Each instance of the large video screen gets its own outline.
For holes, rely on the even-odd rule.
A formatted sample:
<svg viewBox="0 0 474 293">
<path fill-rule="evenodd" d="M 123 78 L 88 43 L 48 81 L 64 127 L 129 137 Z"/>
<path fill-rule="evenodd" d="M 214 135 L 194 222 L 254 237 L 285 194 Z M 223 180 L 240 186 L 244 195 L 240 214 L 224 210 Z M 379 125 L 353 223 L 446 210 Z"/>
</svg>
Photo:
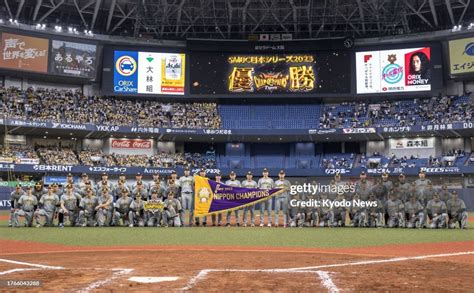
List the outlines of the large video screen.
<svg viewBox="0 0 474 293">
<path fill-rule="evenodd" d="M 138 52 L 136 51 L 114 51 L 113 86 L 113 92 L 121 94 L 152 94 L 175 95 L 184 95 L 185 89 L 185 54 L 177 53 Z"/>
<path fill-rule="evenodd" d="M 1 40 L 1 46 L 0 67 L 8 69 L 29 71 L 33 72 L 46 73 L 48 68 L 48 60 L 49 40 L 47 39 L 7 33 L 2 33 Z"/>
<path fill-rule="evenodd" d="M 89 44 L 56 40 L 52 40 L 52 44 L 50 60 L 50 74 L 89 78 L 95 78 L 96 74 L 96 56 L 97 46 L 93 44 Z"/>
<path fill-rule="evenodd" d="M 356 52 L 357 94 L 376 93 L 404 92 L 417 91 L 431 91 L 432 75 L 431 52 L 430 47 L 420 47 L 422 48 L 399 49 L 376 51 Z"/>
<path fill-rule="evenodd" d="M 453 75 L 463 74 L 470 73 L 474 73 L 474 37 L 469 38 L 454 40 L 449 41 L 449 50 L 450 70 L 450 74 Z"/>
<path fill-rule="evenodd" d="M 198 95 L 225 94 L 293 94 L 316 93 L 350 93 L 350 57 L 348 52 L 322 52 L 307 54 L 243 54 L 195 52 L 190 55 L 190 93 Z"/>
</svg>

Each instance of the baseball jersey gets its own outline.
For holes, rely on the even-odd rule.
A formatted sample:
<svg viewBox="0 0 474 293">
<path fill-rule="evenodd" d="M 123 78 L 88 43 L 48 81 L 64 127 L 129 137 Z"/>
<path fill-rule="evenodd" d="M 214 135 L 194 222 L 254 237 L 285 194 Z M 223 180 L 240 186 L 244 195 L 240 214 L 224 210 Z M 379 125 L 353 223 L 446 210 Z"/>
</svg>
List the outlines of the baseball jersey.
<svg viewBox="0 0 474 293">
<path fill-rule="evenodd" d="M 450 198 L 451 200 L 451 193 L 447 190 L 443 190 L 439 192 L 440 200 L 447 202 Z"/>
<path fill-rule="evenodd" d="M 359 194 L 360 198 L 360 200 L 364 201 L 367 200 L 371 192 L 372 188 L 372 184 L 368 181 L 367 180 L 363 181 L 359 180 L 356 184 L 355 191 L 356 194 Z"/>
<path fill-rule="evenodd" d="M 433 199 L 433 197 L 436 192 L 432 187 L 427 187 L 429 188 L 424 189 L 421 194 L 422 194 L 422 198 L 427 202 Z"/>
<path fill-rule="evenodd" d="M 106 196 L 102 195 L 98 197 L 98 204 L 100 205 L 104 205 L 102 204 L 108 205 L 107 210 L 112 210 L 113 208 L 113 198 L 109 195 Z"/>
<path fill-rule="evenodd" d="M 141 200 L 133 200 L 130 204 L 130 209 L 136 212 L 144 210 L 144 205 L 145 201 Z"/>
<path fill-rule="evenodd" d="M 105 187 L 106 188 L 110 191 L 112 191 L 113 187 L 111 183 L 108 181 L 101 181 L 97 183 L 96 190 L 96 191 L 99 195 Z"/>
<path fill-rule="evenodd" d="M 423 209 L 423 207 L 419 201 L 417 201 L 414 203 L 410 201 L 409 201 L 405 203 L 405 213 L 412 215 L 412 214 L 416 214 L 422 211 Z"/>
<path fill-rule="evenodd" d="M 241 182 L 241 186 L 247 188 L 257 188 L 258 185 L 256 181 L 252 180 L 248 181 L 250 180 L 245 180 Z"/>
<path fill-rule="evenodd" d="M 384 201 L 385 199 L 388 194 L 388 189 L 382 184 L 377 183 L 377 184 L 373 186 L 372 191 L 373 195 L 374 194 L 377 199 Z"/>
<path fill-rule="evenodd" d="M 388 191 L 392 190 L 394 185 L 393 186 L 393 182 L 390 180 L 386 180 L 385 182 L 382 178 L 382 184 L 387 190 Z"/>
<path fill-rule="evenodd" d="M 136 183 L 133 183 L 131 187 L 133 193 L 137 188 L 138 184 L 137 183 L 139 182 L 134 182 Z M 144 190 L 148 190 L 149 187 L 148 184 L 142 181 L 141 182 Z"/>
<path fill-rule="evenodd" d="M 26 192 L 22 190 L 21 189 L 18 193 L 15 189 L 15 191 L 11 192 L 10 196 L 10 200 L 14 202 L 14 203 L 15 208 L 21 196 L 26 195 Z"/>
<path fill-rule="evenodd" d="M 258 188 L 264 189 L 267 190 L 274 188 L 275 184 L 273 179 L 269 177 L 265 178 L 263 177 L 258 180 Z"/>
<path fill-rule="evenodd" d="M 398 189 L 399 193 L 399 196 L 402 201 L 407 201 L 411 193 L 411 186 L 408 182 L 404 181 L 404 182 L 399 181 Z"/>
<path fill-rule="evenodd" d="M 404 211 L 404 206 L 401 200 L 397 199 L 393 200 L 392 199 L 388 199 L 386 202 L 385 207 L 386 211 L 389 216 L 394 216 L 399 213 Z"/>
<path fill-rule="evenodd" d="M 381 201 L 377 199 L 375 199 L 376 205 L 369 208 L 368 207 L 368 212 L 369 214 L 374 213 L 383 213 L 384 211 L 384 207 Z"/>
<path fill-rule="evenodd" d="M 230 179 L 226 181 L 225 184 L 226 185 L 232 186 L 235 187 L 241 187 L 241 183 L 237 180 L 230 180 Z"/>
<path fill-rule="evenodd" d="M 38 205 L 38 201 L 36 197 L 32 195 L 30 196 L 26 194 L 20 197 L 18 201 L 18 205 L 20 206 L 22 210 L 27 211 L 33 211 L 36 205 L 37 206 Z"/>
<path fill-rule="evenodd" d="M 181 187 L 181 193 L 192 193 L 194 189 L 194 177 L 192 176 L 181 176 L 179 180 L 179 184 Z"/>
<path fill-rule="evenodd" d="M 164 205 L 167 209 L 170 215 L 170 217 L 174 217 L 177 216 L 177 212 L 178 212 L 182 209 L 180 201 L 175 198 L 171 199 L 170 200 L 169 198 L 164 201 Z"/>
<path fill-rule="evenodd" d="M 431 180 L 425 178 L 425 179 L 418 178 L 415 182 L 414 181 L 417 190 L 421 190 L 426 189 L 431 182 Z"/>
<path fill-rule="evenodd" d="M 125 214 L 129 212 L 131 203 L 133 200 L 132 198 L 127 196 L 128 197 L 121 197 L 115 202 L 115 206 L 118 212 L 122 214 Z"/>
<path fill-rule="evenodd" d="M 428 212 L 428 213 L 435 214 L 445 213 L 447 208 L 445 202 L 441 201 L 442 200 L 436 201 L 433 199 L 428 202 L 426 208 Z"/>
<path fill-rule="evenodd" d="M 94 184 L 91 180 L 87 181 L 88 183 L 89 181 L 90 185 L 88 185 L 87 186 L 86 181 L 82 180 L 79 180 L 81 181 L 77 184 L 76 183 L 76 188 L 81 190 L 85 190 L 88 186 L 92 188 L 93 190 L 94 188 Z"/>
<path fill-rule="evenodd" d="M 48 212 L 54 212 L 56 208 L 60 201 L 58 195 L 54 193 L 50 194 L 44 194 L 39 201 L 40 205 L 42 205 L 42 209 Z"/>
<path fill-rule="evenodd" d="M 91 197 L 83 197 L 80 202 L 80 204 L 79 206 L 83 209 L 91 213 L 95 212 L 95 208 L 98 204 L 98 198 L 94 196 Z"/>
<path fill-rule="evenodd" d="M 140 190 L 136 189 L 132 192 L 133 197 L 136 198 L 138 196 L 140 196 L 142 200 L 147 200 L 148 198 L 148 194 L 147 192 L 144 188 Z"/>
<path fill-rule="evenodd" d="M 81 197 L 80 195 L 76 193 L 72 193 L 71 195 L 64 194 L 61 196 L 60 203 L 64 205 L 64 206 L 67 210 L 71 211 L 75 210 L 78 206 L 77 206 L 81 199 Z"/>
<path fill-rule="evenodd" d="M 275 187 L 277 188 L 281 188 L 285 190 L 285 191 L 278 195 L 277 194 L 277 198 L 288 198 L 289 193 L 288 193 L 291 187 L 291 183 L 287 180 L 286 179 L 282 180 L 279 179 L 275 181 Z"/>
<path fill-rule="evenodd" d="M 129 188 L 124 184 L 120 185 L 117 184 L 114 188 L 112 192 L 113 196 L 116 198 L 118 198 L 122 196 L 122 190 L 127 190 L 129 195 L 131 194 L 131 192 Z"/>
<path fill-rule="evenodd" d="M 458 214 L 463 212 L 466 210 L 466 206 L 464 201 L 461 199 L 457 198 L 455 199 L 449 199 L 447 202 L 447 210 L 449 214 L 453 217 L 457 216 Z"/>
<path fill-rule="evenodd" d="M 42 196 L 47 193 L 47 190 L 43 188 L 39 189 L 39 190 L 35 188 L 32 190 L 32 194 L 37 198 L 37 200 L 41 199 Z"/>
</svg>

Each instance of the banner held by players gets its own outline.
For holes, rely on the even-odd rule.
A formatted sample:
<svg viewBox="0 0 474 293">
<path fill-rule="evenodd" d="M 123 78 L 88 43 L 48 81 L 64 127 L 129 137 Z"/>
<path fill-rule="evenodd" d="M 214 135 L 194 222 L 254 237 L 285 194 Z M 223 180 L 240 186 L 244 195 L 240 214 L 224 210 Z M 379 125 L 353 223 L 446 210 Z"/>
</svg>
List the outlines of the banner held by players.
<svg viewBox="0 0 474 293">
<path fill-rule="evenodd" d="M 195 216 L 203 216 L 230 211 L 261 202 L 269 199 L 273 197 L 285 191 L 279 188 L 266 190 L 255 188 L 249 188 L 235 187 L 216 182 L 201 176 L 194 176 L 195 186 L 195 195 L 194 212 Z"/>
</svg>

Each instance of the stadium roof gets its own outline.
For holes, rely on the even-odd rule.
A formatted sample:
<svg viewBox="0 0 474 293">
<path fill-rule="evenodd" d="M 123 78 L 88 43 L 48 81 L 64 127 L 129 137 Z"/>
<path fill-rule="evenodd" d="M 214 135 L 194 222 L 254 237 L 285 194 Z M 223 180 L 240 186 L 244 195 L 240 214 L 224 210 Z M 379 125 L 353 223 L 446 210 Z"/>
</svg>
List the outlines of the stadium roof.
<svg viewBox="0 0 474 293">
<path fill-rule="evenodd" d="M 303 0 L 124 0 L 4 0 L 5 5 L 0 8 L 0 17 L 4 19 L 16 19 L 21 23 L 31 24 L 46 23 L 50 26 L 58 25 L 69 26 L 82 30 L 91 30 L 95 33 L 159 39 L 209 38 L 214 39 L 246 39 L 263 34 L 290 34 L 293 39 L 340 37 L 353 37 L 358 38 L 390 36 L 447 29 L 451 29 L 454 25 L 467 25 L 474 21 L 474 6 L 471 0 L 321 0 L 317 1 Z"/>
</svg>

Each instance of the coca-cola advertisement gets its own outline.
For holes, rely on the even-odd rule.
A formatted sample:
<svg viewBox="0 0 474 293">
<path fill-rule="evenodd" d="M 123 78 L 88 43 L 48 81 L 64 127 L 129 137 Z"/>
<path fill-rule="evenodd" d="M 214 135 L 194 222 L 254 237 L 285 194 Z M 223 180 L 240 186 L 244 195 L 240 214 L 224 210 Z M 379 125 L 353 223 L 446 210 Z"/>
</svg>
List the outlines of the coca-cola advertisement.
<svg viewBox="0 0 474 293">
<path fill-rule="evenodd" d="M 113 139 L 111 145 L 112 149 L 151 149 L 152 147 L 152 140 L 132 139 Z"/>
</svg>

